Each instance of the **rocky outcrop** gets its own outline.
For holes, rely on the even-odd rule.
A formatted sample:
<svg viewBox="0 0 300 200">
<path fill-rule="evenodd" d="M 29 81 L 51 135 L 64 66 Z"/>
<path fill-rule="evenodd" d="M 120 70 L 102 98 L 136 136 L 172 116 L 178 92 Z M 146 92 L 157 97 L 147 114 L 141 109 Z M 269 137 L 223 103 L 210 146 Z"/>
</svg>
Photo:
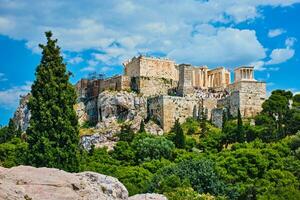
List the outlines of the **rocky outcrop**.
<svg viewBox="0 0 300 200">
<path fill-rule="evenodd" d="M 87 120 L 88 122 L 88 116 L 86 112 L 86 107 L 84 103 L 82 102 L 80 102 L 76 104 L 75 103 L 74 108 L 76 112 L 76 114 L 78 118 L 78 123 L 80 126 L 84 124 Z"/>
<path fill-rule="evenodd" d="M 103 127 L 108 120 L 110 121 L 115 120 L 119 122 L 132 122 L 133 129 L 138 129 L 140 124 L 141 120 L 146 118 L 147 114 L 147 99 L 144 97 L 132 92 L 121 91 L 119 92 L 105 91 L 99 94 L 97 106 L 99 113 L 99 117 L 97 127 L 99 128 Z"/>
<path fill-rule="evenodd" d="M 25 131 L 29 125 L 30 116 L 31 116 L 30 112 L 28 108 L 28 102 L 31 95 L 30 94 L 26 94 L 28 95 L 20 96 L 20 100 L 19 105 L 17 109 L 14 114 L 13 120 L 17 127 L 18 127 L 23 131 Z"/>
<path fill-rule="evenodd" d="M 167 200 L 163 195 L 155 194 L 140 194 L 128 198 L 128 192 L 124 185 L 115 178 L 93 172 L 71 173 L 52 168 L 37 168 L 29 166 L 20 166 L 7 169 L 0 166 L 0 199 L 11 200 L 129 200 Z"/>
<path fill-rule="evenodd" d="M 167 200 L 167 199 L 164 195 L 158 194 L 139 194 L 129 197 L 129 199 L 127 200 Z"/>
<path fill-rule="evenodd" d="M 14 167 L 10 169 L 0 168 L 0 199 L 13 200 L 42 200 L 92 200 L 104 200 L 108 199 L 117 200 L 124 200 L 128 199 L 128 190 L 115 178 L 92 172 L 86 172 L 74 174 L 63 171 L 62 170 L 45 168 L 37 168 L 26 166 L 20 166 L 18 167 Z"/>
</svg>

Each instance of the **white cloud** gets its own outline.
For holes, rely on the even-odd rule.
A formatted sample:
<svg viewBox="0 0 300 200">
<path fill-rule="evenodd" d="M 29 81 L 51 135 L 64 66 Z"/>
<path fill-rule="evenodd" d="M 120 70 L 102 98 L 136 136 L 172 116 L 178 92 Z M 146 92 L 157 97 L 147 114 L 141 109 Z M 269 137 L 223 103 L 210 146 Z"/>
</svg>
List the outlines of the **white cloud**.
<svg viewBox="0 0 300 200">
<path fill-rule="evenodd" d="M 288 48 L 293 47 L 294 43 L 297 41 L 296 38 L 292 37 L 290 37 L 285 40 L 285 44 Z"/>
<path fill-rule="evenodd" d="M 20 95 L 24 95 L 30 92 L 32 83 L 30 82 L 26 82 L 24 85 L 20 86 L 15 86 L 5 90 L 0 90 L 0 105 L 2 108 L 10 110 L 11 109 L 15 109 L 19 103 L 19 101 Z"/>
<path fill-rule="evenodd" d="M 93 60 L 88 60 L 88 66 L 81 69 L 80 71 L 85 72 L 93 72 L 97 70 L 97 68 L 96 68 L 99 63 L 98 61 L 91 59 Z"/>
<path fill-rule="evenodd" d="M 265 58 L 265 51 L 263 47 L 257 39 L 255 31 L 251 30 L 242 30 L 230 28 L 222 28 L 218 29 L 215 35 L 208 35 L 196 34 L 191 40 L 184 42 L 184 44 L 173 50 L 167 55 L 179 62 L 191 62 L 194 64 L 199 65 L 206 64 L 217 65 L 219 64 L 228 66 L 237 65 L 241 65 L 245 64 Z"/>
<path fill-rule="evenodd" d="M 279 64 L 284 62 L 290 59 L 294 56 L 295 51 L 292 49 L 286 48 L 284 49 L 274 49 L 271 53 L 270 57 L 271 59 L 265 63 L 267 64 L 265 65 L 270 65 Z"/>
<path fill-rule="evenodd" d="M 253 62 L 248 65 L 253 66 L 254 66 L 254 69 L 258 71 L 263 71 L 267 69 L 264 65 L 266 64 L 262 61 L 255 61 L 257 62 Z"/>
<path fill-rule="evenodd" d="M 271 29 L 270 31 L 269 29 L 268 36 L 268 37 L 273 38 L 278 36 L 286 32 L 285 30 L 281 29 Z"/>
<path fill-rule="evenodd" d="M 262 46 L 258 41 L 253 30 L 245 30 L 217 28 L 210 24 L 216 22 L 225 26 L 251 20 L 262 16 L 260 8 L 264 6 L 281 7 L 292 5 L 300 0 L 246 0 L 242 1 L 230 0 L 213 0 L 207 1 L 173 0 L 169 1 L 155 0 L 134 1 L 130 0 L 105 0 L 101 1 L 91 0 L 87 3 L 80 1 L 29 0 L 25 1 L 19 0 L 14 1 L 0 0 L 0 34 L 7 35 L 14 39 L 23 39 L 27 41 L 27 46 L 37 52 L 41 52 L 37 47 L 38 43 L 45 42 L 43 32 L 51 29 L 64 50 L 79 52 L 89 49 L 97 50 L 107 56 L 101 60 L 106 60 L 110 64 L 115 64 L 140 53 L 158 52 L 168 55 L 178 55 L 177 60 L 183 60 L 178 52 L 183 48 L 187 50 L 186 54 L 191 53 L 191 62 L 200 63 L 216 63 L 214 49 L 221 52 L 221 56 L 218 60 L 220 64 L 236 64 L 259 61 L 265 54 Z M 233 40 L 241 41 L 245 43 L 245 48 Z M 233 31 L 234 38 L 225 34 Z M 197 55 L 196 50 L 201 50 Z M 247 36 L 250 42 L 246 41 Z M 234 42 L 231 46 L 229 42 Z M 208 49 L 204 52 L 204 47 Z M 209 28 L 204 30 L 205 26 Z"/>
<path fill-rule="evenodd" d="M 73 64 L 78 64 L 84 61 L 85 60 L 81 57 L 79 56 L 78 56 L 68 59 L 68 63 Z"/>
<path fill-rule="evenodd" d="M 6 32 L 12 30 L 14 27 L 15 29 L 15 23 L 11 20 L 7 18 L 3 17 L 0 16 L 0 33 L 2 32 Z"/>
<path fill-rule="evenodd" d="M 8 80 L 5 76 L 5 74 L 4 73 L 0 73 L 0 82 L 3 82 Z"/>
</svg>

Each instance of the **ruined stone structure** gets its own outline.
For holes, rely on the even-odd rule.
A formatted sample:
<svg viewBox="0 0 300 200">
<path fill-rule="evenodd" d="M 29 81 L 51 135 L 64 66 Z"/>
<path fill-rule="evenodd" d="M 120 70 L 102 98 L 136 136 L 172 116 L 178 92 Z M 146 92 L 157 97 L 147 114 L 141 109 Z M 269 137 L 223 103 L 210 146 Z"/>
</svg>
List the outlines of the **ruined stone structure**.
<svg viewBox="0 0 300 200">
<path fill-rule="evenodd" d="M 239 67 L 234 70 L 234 82 L 231 84 L 231 75 L 229 71 L 223 67 L 219 67 L 214 69 L 210 69 L 206 66 L 193 66 L 189 64 L 177 64 L 172 60 L 140 56 L 127 61 L 123 63 L 124 67 L 124 75 L 117 76 L 107 79 L 80 80 L 76 85 L 78 96 L 86 101 L 87 112 L 90 119 L 98 122 L 102 120 L 101 106 L 97 100 L 98 96 L 104 91 L 132 91 L 137 93 L 147 99 L 147 115 L 144 119 L 151 119 L 161 126 L 164 131 L 169 131 L 177 118 L 181 123 L 189 117 L 199 117 L 199 109 L 204 109 L 208 119 L 211 119 L 215 125 L 221 126 L 222 122 L 222 113 L 227 110 L 233 116 L 237 115 L 239 109 L 243 117 L 253 117 L 262 110 L 261 106 L 266 97 L 266 83 L 254 80 L 254 68 L 247 66 Z M 128 112 L 125 109 L 121 112 Z"/>
</svg>

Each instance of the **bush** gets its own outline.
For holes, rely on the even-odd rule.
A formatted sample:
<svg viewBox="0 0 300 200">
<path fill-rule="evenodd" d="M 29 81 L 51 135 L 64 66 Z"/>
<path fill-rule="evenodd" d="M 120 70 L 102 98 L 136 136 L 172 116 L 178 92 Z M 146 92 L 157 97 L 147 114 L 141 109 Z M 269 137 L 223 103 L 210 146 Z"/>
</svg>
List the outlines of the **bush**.
<svg viewBox="0 0 300 200">
<path fill-rule="evenodd" d="M 135 153 L 135 158 L 137 162 L 149 161 L 155 159 L 159 159 L 163 158 L 170 159 L 172 158 L 172 152 L 175 148 L 174 144 L 170 141 L 163 137 L 153 137 L 145 135 L 144 136 L 136 137 L 132 143 L 132 148 Z"/>
</svg>

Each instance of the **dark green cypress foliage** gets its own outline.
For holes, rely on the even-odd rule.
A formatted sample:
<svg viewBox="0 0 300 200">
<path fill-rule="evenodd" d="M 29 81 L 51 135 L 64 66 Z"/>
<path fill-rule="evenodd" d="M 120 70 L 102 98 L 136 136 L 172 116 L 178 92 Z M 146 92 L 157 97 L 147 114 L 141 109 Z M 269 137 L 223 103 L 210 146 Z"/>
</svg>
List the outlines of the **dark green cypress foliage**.
<svg viewBox="0 0 300 200">
<path fill-rule="evenodd" d="M 145 125 L 144 120 L 142 120 L 140 126 L 139 133 L 144 133 L 145 131 Z"/>
<path fill-rule="evenodd" d="M 28 164 L 38 167 L 52 167 L 61 169 L 72 172 L 75 172 L 79 170 L 79 161 L 78 157 L 79 147 L 79 133 L 77 117 L 73 107 L 76 102 L 76 93 L 74 88 L 69 82 L 69 78 L 72 73 L 66 71 L 66 66 L 60 53 L 60 49 L 57 45 L 57 40 L 52 40 L 52 32 L 46 32 L 47 41 L 46 45 L 39 45 L 42 50 L 42 58 L 40 63 L 37 67 L 35 75 L 36 79 L 32 86 L 32 96 L 29 101 L 28 105 L 32 115 L 30 121 L 30 125 L 27 130 L 29 149 L 27 160 Z"/>
<path fill-rule="evenodd" d="M 237 138 L 236 138 L 238 142 L 243 142 L 244 140 L 244 130 L 243 123 L 240 111 L 240 109 L 238 109 L 238 114 L 237 118 L 238 116 L 237 123 Z"/>
<path fill-rule="evenodd" d="M 228 112 L 227 114 L 228 111 L 227 110 L 223 110 L 222 123 L 222 131 L 224 131 L 225 126 L 228 120 Z"/>
<path fill-rule="evenodd" d="M 174 139 L 175 146 L 178 148 L 184 148 L 185 146 L 185 138 L 183 130 L 180 124 L 178 119 L 176 119 L 174 126 L 172 130 L 175 134 Z"/>
</svg>

